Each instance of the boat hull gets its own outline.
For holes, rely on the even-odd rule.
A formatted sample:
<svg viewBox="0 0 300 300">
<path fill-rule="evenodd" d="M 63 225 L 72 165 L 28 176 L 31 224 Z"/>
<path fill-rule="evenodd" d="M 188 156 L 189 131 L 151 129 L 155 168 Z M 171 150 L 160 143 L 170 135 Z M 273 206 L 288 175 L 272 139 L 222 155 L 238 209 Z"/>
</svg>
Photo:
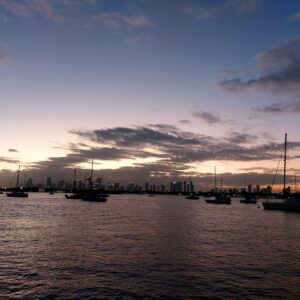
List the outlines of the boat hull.
<svg viewBox="0 0 300 300">
<path fill-rule="evenodd" d="M 197 196 L 187 196 L 186 199 L 191 200 L 199 200 L 199 197 Z"/>
<path fill-rule="evenodd" d="M 226 199 L 222 200 L 218 199 L 205 199 L 206 203 L 211 204 L 222 204 L 229 205 L 231 204 L 231 200 L 229 199 L 230 200 Z"/>
<path fill-rule="evenodd" d="M 6 196 L 9 197 L 25 198 L 29 197 L 28 196 L 28 193 L 20 192 L 12 192 L 10 193 L 6 193 Z"/>
<path fill-rule="evenodd" d="M 107 198 L 106 197 L 92 196 L 85 196 L 81 199 L 84 201 L 93 202 L 106 202 L 107 200 Z"/>
<path fill-rule="evenodd" d="M 257 200 L 255 199 L 242 199 L 241 198 L 240 203 L 247 204 L 256 204 L 257 202 Z"/>
<path fill-rule="evenodd" d="M 290 212 L 300 212 L 300 201 L 298 200 L 288 200 L 284 202 L 263 202 L 263 206 L 265 210 L 285 211 Z"/>
<path fill-rule="evenodd" d="M 69 195 L 65 194 L 65 198 L 68 199 L 82 199 L 82 195 L 75 194 L 71 195 Z"/>
</svg>

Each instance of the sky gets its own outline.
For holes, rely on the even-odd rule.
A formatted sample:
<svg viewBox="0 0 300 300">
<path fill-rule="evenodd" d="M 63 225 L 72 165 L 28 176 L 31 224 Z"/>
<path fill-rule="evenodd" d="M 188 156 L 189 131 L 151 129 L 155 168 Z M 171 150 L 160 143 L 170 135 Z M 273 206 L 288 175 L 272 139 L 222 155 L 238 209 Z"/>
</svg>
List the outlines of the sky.
<svg viewBox="0 0 300 300">
<path fill-rule="evenodd" d="M 214 166 L 225 186 L 242 186 L 246 177 L 248 183 L 266 185 L 271 184 L 283 146 L 284 134 L 288 132 L 288 172 L 291 185 L 295 174 L 299 174 L 300 136 L 300 0 L 260 0 L 24 0 L 0 0 L 0 86 L 1 90 L 0 147 L 0 185 L 8 186 L 15 171 L 21 164 L 22 174 L 44 184 L 47 176 L 52 176 L 54 181 L 71 178 L 75 167 L 83 179 L 90 167 L 91 157 L 95 158 L 95 173 L 107 182 L 167 182 L 192 177 L 200 189 L 208 188 L 213 182 Z"/>
</svg>

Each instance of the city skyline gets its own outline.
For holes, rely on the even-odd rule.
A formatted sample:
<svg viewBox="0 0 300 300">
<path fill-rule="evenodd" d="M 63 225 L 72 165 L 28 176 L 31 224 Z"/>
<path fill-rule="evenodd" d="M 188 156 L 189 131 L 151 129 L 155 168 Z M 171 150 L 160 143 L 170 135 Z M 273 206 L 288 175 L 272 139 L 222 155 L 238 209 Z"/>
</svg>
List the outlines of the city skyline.
<svg viewBox="0 0 300 300">
<path fill-rule="evenodd" d="M 225 184 L 241 187 L 246 176 L 251 184 L 270 185 L 283 147 L 284 133 L 288 132 L 288 173 L 291 179 L 299 173 L 300 135 L 298 131 L 300 104 L 300 2 L 296 0 L 285 3 L 281 1 L 245 0 L 211 1 L 154 1 L 40 0 L 17 1 L 0 0 L 0 50 L 1 108 L 0 185 L 8 185 L 18 165 L 33 178 L 44 178 L 51 176 L 60 180 L 69 178 L 76 167 L 84 174 L 90 167 L 90 158 L 95 157 L 95 172 L 112 182 L 137 181 L 167 182 L 190 177 L 209 186 L 215 165 Z"/>
</svg>

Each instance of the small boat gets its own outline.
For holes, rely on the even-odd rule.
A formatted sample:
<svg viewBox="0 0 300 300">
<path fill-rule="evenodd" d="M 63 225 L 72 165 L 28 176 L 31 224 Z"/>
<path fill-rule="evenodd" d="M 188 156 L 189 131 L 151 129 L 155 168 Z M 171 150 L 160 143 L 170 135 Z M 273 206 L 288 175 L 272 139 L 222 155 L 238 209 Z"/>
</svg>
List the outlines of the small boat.
<svg viewBox="0 0 300 300">
<path fill-rule="evenodd" d="M 87 191 L 83 193 L 81 198 L 83 201 L 96 202 L 106 202 L 107 200 L 107 195 L 105 194 L 103 194 L 98 191 L 93 189 L 93 164 L 94 158 L 92 158 L 92 162 L 91 171 L 90 177 L 88 179 L 90 182 L 90 190 Z"/>
<path fill-rule="evenodd" d="M 107 200 L 107 196 L 106 198 L 104 194 L 90 193 L 86 193 L 82 195 L 82 199 L 83 201 L 96 202 L 106 202 Z"/>
<path fill-rule="evenodd" d="M 231 204 L 231 198 L 228 194 L 222 193 L 218 193 L 220 194 L 216 194 L 214 197 L 210 198 L 207 198 L 205 199 L 206 203 L 211 204 Z M 215 175 L 214 179 L 215 189 L 215 193 L 217 190 L 217 179 L 216 166 L 215 168 Z M 222 189 L 222 180 L 221 182 L 221 191 Z"/>
<path fill-rule="evenodd" d="M 252 195 L 246 195 L 245 197 L 240 199 L 240 203 L 249 204 L 256 204 L 257 202 L 257 197 Z"/>
<path fill-rule="evenodd" d="M 191 194 L 185 197 L 185 198 L 189 200 L 198 200 L 199 198 L 200 197 L 194 194 Z"/>
<path fill-rule="evenodd" d="M 54 195 L 54 192 L 52 191 L 48 193 L 51 195 Z"/>
<path fill-rule="evenodd" d="M 7 193 L 6 192 L 6 196 L 9 197 L 13 197 L 24 198 L 28 197 L 28 193 L 26 193 L 22 191 L 15 191 Z"/>
<path fill-rule="evenodd" d="M 295 195 L 296 196 L 290 195 L 289 196 L 286 192 L 286 172 L 287 152 L 287 134 L 285 134 L 284 151 L 284 158 L 283 163 L 284 161 L 284 174 L 283 181 L 284 179 L 283 188 L 283 200 L 282 198 L 280 202 L 277 201 L 275 202 L 268 199 L 264 202 L 263 201 L 263 206 L 265 210 L 275 210 L 279 211 L 296 212 L 300 212 L 300 198 Z M 274 178 L 273 182 L 274 184 L 275 176 Z M 276 177 L 276 172 L 275 175 Z"/>
<path fill-rule="evenodd" d="M 73 194 L 69 195 L 65 194 L 65 198 L 68 199 L 82 199 L 83 195 L 81 194 Z"/>
<path fill-rule="evenodd" d="M 209 198 L 205 199 L 206 203 L 211 204 L 231 204 L 231 197 L 229 195 L 225 194 L 219 194 L 217 195 L 213 198 Z"/>
<path fill-rule="evenodd" d="M 9 197 L 26 198 L 28 197 L 28 193 L 27 193 L 23 191 L 18 187 L 20 172 L 20 164 L 17 172 L 17 178 L 15 190 L 11 192 L 6 193 L 6 196 Z"/>
</svg>

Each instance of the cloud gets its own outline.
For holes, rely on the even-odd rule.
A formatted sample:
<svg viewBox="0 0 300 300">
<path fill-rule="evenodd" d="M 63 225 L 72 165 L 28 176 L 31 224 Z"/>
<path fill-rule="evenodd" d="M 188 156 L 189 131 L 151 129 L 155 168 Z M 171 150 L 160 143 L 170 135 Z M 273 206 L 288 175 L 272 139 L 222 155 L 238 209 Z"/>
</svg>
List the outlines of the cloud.
<svg viewBox="0 0 300 300">
<path fill-rule="evenodd" d="M 230 7 L 234 8 L 237 11 L 241 13 L 249 12 L 255 10 L 261 6 L 262 2 L 261 0 L 230 0 L 232 1 L 228 1 L 227 6 Z"/>
<path fill-rule="evenodd" d="M 218 13 L 220 9 L 217 7 L 209 8 L 197 7 L 191 6 L 187 6 L 184 8 L 184 12 L 185 14 L 200 20 L 203 20 L 210 19 L 216 16 Z"/>
<path fill-rule="evenodd" d="M 11 148 L 7 150 L 9 151 L 7 152 L 11 152 L 16 153 L 18 152 L 18 150 Z"/>
<path fill-rule="evenodd" d="M 300 38 L 297 38 L 276 48 L 271 49 L 257 56 L 258 65 L 262 73 L 260 77 L 243 81 L 242 79 L 236 78 L 224 81 L 220 84 L 229 91 L 237 92 L 246 89 L 253 88 L 251 89 L 266 90 L 275 93 L 290 93 L 300 95 Z"/>
<path fill-rule="evenodd" d="M 289 17 L 289 21 L 292 22 L 296 22 L 300 21 L 300 10 L 298 11 L 294 14 Z"/>
<path fill-rule="evenodd" d="M 26 18 L 32 17 L 35 15 L 41 15 L 54 22 L 58 23 L 63 21 L 64 17 L 58 13 L 52 4 L 49 0 L 30 0 L 26 1 L 6 0 L 0 0 L 0 6 L 4 7 L 8 11 L 13 14 L 22 17 L 28 17 Z"/>
<path fill-rule="evenodd" d="M 217 116 L 211 113 L 204 111 L 199 111 L 197 112 L 193 112 L 192 115 L 197 118 L 198 118 L 211 125 L 211 124 L 220 123 L 221 121 L 221 119 Z"/>
<path fill-rule="evenodd" d="M 126 26 L 129 28 L 146 28 L 153 27 L 153 25 L 151 21 L 145 15 L 141 14 L 130 16 L 125 15 L 119 12 L 112 12 L 108 13 L 102 13 L 96 14 L 91 17 L 93 24 L 100 24 L 108 28 L 113 29 L 118 29 L 123 27 L 121 26 Z"/>
<path fill-rule="evenodd" d="M 256 135 L 252 135 L 247 133 L 231 132 L 228 138 L 226 138 L 227 141 L 231 143 L 238 144 L 245 144 L 252 143 L 258 138 Z"/>
<path fill-rule="evenodd" d="M 279 102 L 264 106 L 252 107 L 251 110 L 255 112 L 264 113 L 276 114 L 277 113 L 299 113 L 300 111 L 300 100 L 296 101 L 290 102 L 287 103 L 281 102 Z"/>
<path fill-rule="evenodd" d="M 182 124 L 189 124 L 193 123 L 189 120 L 185 119 L 181 120 L 179 120 L 179 123 Z"/>
<path fill-rule="evenodd" d="M 143 14 L 139 14 L 139 15 L 129 17 L 127 16 L 123 16 L 123 22 L 134 27 L 153 27 L 153 25 L 149 19 L 144 15 Z"/>
<path fill-rule="evenodd" d="M 72 178 L 73 167 L 79 167 L 78 173 L 82 179 L 89 170 L 82 168 L 83 164 L 90 163 L 91 157 L 95 157 L 95 165 L 100 164 L 103 169 L 95 171 L 95 177 L 104 176 L 115 182 L 126 182 L 130 181 L 143 182 L 147 180 L 156 180 L 160 182 L 165 182 L 189 175 L 203 176 L 191 170 L 191 165 L 208 161 L 239 161 L 244 162 L 279 159 L 284 144 L 268 141 L 264 144 L 257 145 L 256 136 L 245 133 L 232 132 L 228 137 L 216 139 L 211 137 L 182 130 L 175 126 L 164 124 L 148 124 L 143 126 L 106 128 L 92 130 L 70 131 L 78 139 L 78 143 L 70 143 L 67 149 L 68 154 L 60 157 L 50 157 L 46 160 L 31 163 L 27 168 L 27 172 L 40 179 L 51 175 L 57 179 Z M 300 142 L 289 142 L 289 147 L 296 155 L 300 148 Z M 2 158 L 4 162 L 16 163 L 17 160 Z M 114 162 L 115 167 L 103 167 L 106 165 L 110 166 L 109 162 Z M 123 164 L 124 160 L 127 165 Z"/>
<path fill-rule="evenodd" d="M 200 20 L 205 20 L 218 17 L 223 14 L 224 14 L 233 9 L 240 14 L 246 13 L 255 10 L 261 6 L 261 0 L 231 0 L 225 1 L 221 5 L 202 6 L 195 6 L 189 5 L 184 7 L 183 11 L 185 14 Z"/>
<path fill-rule="evenodd" d="M 16 164 L 20 162 L 19 160 L 5 157 L 0 157 L 0 162 L 5 163 Z"/>
</svg>

